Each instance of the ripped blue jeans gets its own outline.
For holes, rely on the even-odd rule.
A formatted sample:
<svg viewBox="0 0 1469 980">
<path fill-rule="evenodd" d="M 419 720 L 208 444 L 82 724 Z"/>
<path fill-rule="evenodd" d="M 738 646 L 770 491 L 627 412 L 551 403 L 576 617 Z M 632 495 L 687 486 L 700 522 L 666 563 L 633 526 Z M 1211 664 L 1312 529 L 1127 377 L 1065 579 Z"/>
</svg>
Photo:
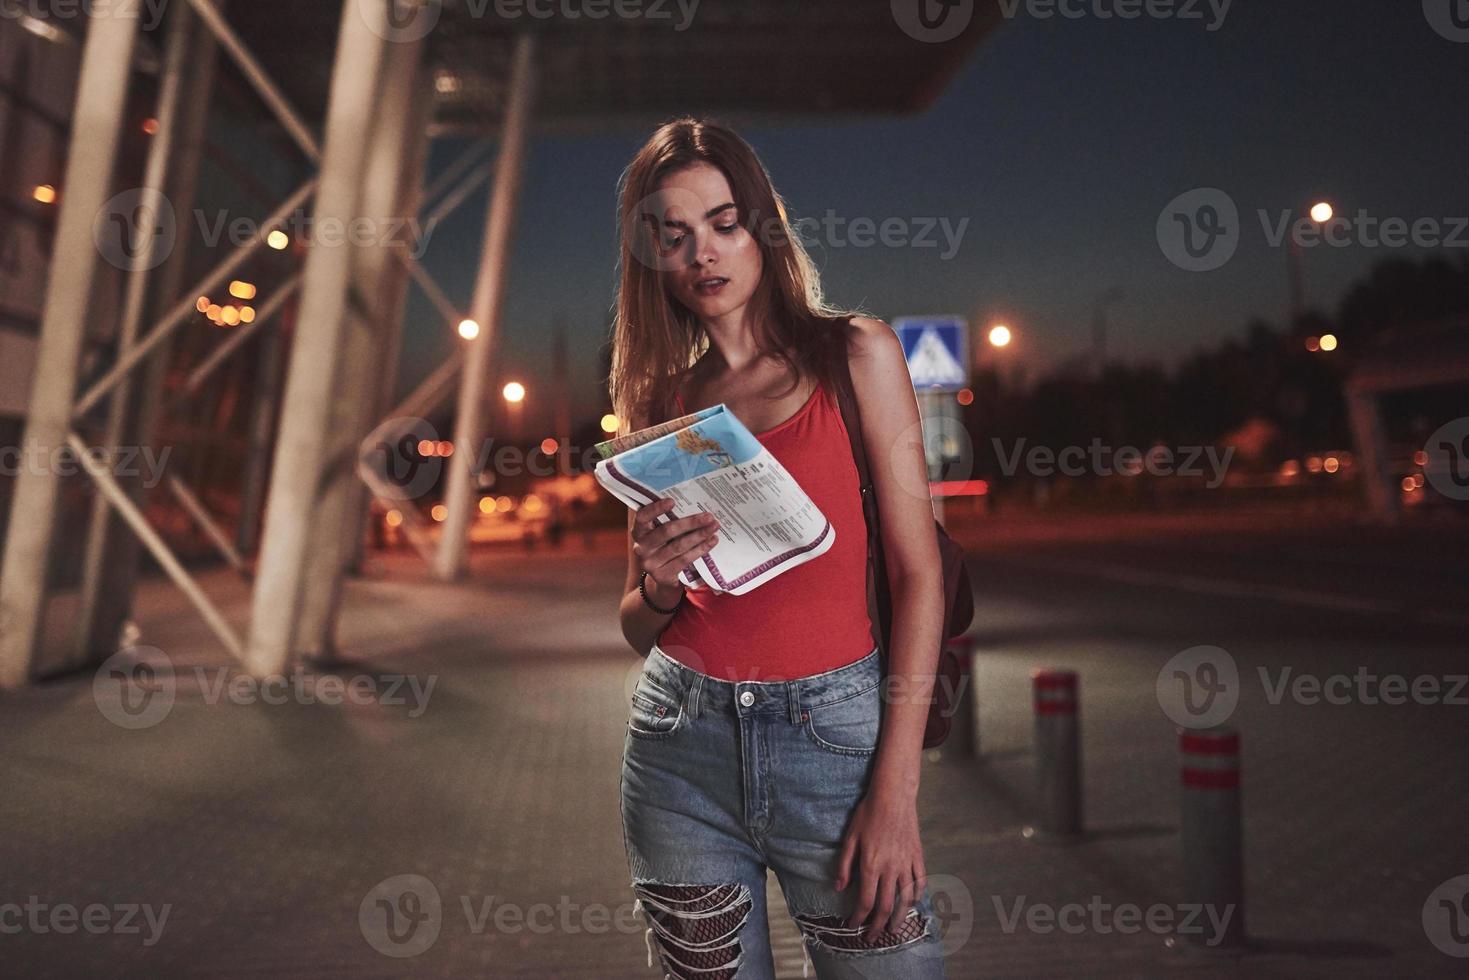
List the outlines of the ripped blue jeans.
<svg viewBox="0 0 1469 980">
<path fill-rule="evenodd" d="M 844 831 L 871 778 L 882 715 L 880 658 L 876 647 L 856 663 L 789 681 L 726 681 L 692 670 L 653 645 L 632 695 L 622 764 L 621 811 L 632 884 L 646 927 L 650 966 L 656 948 L 665 979 L 684 980 L 774 980 L 765 893 L 767 869 L 773 870 L 803 939 L 808 964 L 822 980 L 945 980 L 943 954 L 928 890 L 913 903 L 897 932 L 868 935 L 867 927 L 844 925 L 858 900 L 859 884 L 855 861 L 847 888 L 834 890 Z"/>
</svg>

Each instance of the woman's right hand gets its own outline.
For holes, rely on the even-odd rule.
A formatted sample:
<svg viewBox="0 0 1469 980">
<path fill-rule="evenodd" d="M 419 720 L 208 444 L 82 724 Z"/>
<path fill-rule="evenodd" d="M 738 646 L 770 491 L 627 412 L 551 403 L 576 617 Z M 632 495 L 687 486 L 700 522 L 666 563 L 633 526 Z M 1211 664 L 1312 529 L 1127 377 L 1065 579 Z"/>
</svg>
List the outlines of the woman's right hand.
<svg viewBox="0 0 1469 980">
<path fill-rule="evenodd" d="M 717 540 L 718 521 L 711 513 L 704 512 L 663 523 L 654 522 L 658 516 L 672 509 L 674 502 L 672 498 L 661 498 L 634 511 L 632 550 L 641 571 L 646 571 L 649 579 L 670 590 L 681 585 L 677 577 L 684 567 L 713 548 Z"/>
</svg>

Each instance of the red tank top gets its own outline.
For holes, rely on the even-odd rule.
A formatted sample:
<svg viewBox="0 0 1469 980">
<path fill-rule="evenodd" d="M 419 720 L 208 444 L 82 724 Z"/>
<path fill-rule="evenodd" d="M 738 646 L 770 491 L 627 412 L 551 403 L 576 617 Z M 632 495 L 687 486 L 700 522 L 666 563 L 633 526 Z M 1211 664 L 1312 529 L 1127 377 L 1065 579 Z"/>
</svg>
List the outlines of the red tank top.
<svg viewBox="0 0 1469 980">
<path fill-rule="evenodd" d="M 782 424 L 754 435 L 802 487 L 832 525 L 836 538 L 827 553 L 785 572 L 744 596 L 692 589 L 657 640 L 660 650 L 691 668 L 723 680 L 787 680 L 823 672 L 855 662 L 874 647 L 866 600 L 867 539 L 858 475 L 838 403 L 823 383 L 818 385 L 804 406 Z M 681 396 L 676 395 L 680 413 L 685 411 Z"/>
</svg>

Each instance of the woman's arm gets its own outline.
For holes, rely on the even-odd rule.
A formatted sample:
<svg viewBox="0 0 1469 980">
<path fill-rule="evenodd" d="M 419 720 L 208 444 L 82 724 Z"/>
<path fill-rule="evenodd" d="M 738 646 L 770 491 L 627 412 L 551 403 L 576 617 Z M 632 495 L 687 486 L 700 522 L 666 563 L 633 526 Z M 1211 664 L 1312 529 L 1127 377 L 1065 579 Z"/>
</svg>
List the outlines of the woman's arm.
<svg viewBox="0 0 1469 980">
<path fill-rule="evenodd" d="M 872 481 L 881 518 L 882 545 L 893 602 L 888 671 L 884 684 L 884 718 L 872 781 L 845 843 L 836 888 L 846 887 L 855 855 L 861 892 L 852 920 L 855 926 L 871 912 L 873 923 L 895 928 L 903 912 L 923 890 L 926 881 L 916 815 L 923 738 L 942 638 L 944 608 L 941 559 L 935 532 L 919 410 L 902 348 L 895 332 L 883 320 L 852 318 L 853 350 L 850 361 Z"/>
<path fill-rule="evenodd" d="M 679 571 L 710 550 L 718 540 L 718 520 L 711 514 L 702 512 L 678 518 L 672 517 L 674 502 L 671 497 L 661 497 L 629 513 L 628 568 L 619 609 L 620 623 L 625 638 L 642 656 L 647 656 L 660 634 L 677 613 L 685 589 L 677 579 Z M 643 585 L 651 602 L 663 608 L 674 609 L 669 613 L 661 613 L 649 607 L 638 591 L 639 580 L 645 568 L 648 573 Z M 646 427 L 645 419 L 633 418 L 631 432 Z M 669 514 L 669 519 L 660 524 L 656 519 Z"/>
<path fill-rule="evenodd" d="M 629 644 L 643 656 L 647 656 L 658 637 L 677 613 L 661 614 L 650 608 L 643 600 L 638 590 L 640 566 L 633 549 L 632 528 L 637 512 L 629 509 L 628 566 L 624 589 L 619 609 L 622 632 Z M 653 602 L 664 608 L 673 608 L 683 594 L 682 586 L 669 590 L 650 576 L 645 585 Z"/>
<path fill-rule="evenodd" d="M 880 740 L 875 778 L 888 790 L 917 795 L 923 736 L 938 661 L 944 609 L 941 560 L 936 537 L 920 415 L 902 347 L 896 333 L 883 321 L 859 317 L 852 320 L 858 336 L 851 365 L 874 490 L 881 515 L 882 545 L 893 602 L 889 659 L 888 717 Z"/>
</svg>

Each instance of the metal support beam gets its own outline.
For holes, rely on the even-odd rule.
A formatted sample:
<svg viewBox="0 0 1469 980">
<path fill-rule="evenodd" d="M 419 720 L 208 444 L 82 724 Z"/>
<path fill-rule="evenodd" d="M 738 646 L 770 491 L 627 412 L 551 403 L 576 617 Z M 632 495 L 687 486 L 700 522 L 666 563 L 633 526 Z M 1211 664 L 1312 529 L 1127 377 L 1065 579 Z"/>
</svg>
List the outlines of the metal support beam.
<svg viewBox="0 0 1469 980">
<path fill-rule="evenodd" d="M 217 7 L 208 0 L 189 0 L 190 4 L 221 47 L 225 50 L 260 97 L 277 117 L 295 142 L 313 162 L 320 157 L 320 149 L 315 137 L 303 119 L 228 23 Z M 360 3 L 363 21 L 376 13 L 372 4 Z M 386 30 L 380 23 L 379 30 Z"/>
<path fill-rule="evenodd" d="M 287 666 L 300 613 L 310 527 L 318 504 L 337 360 L 342 350 L 352 253 L 350 248 L 318 245 L 307 253 L 298 323 L 293 344 L 276 447 L 244 665 L 254 677 L 279 674 Z M 315 227 L 332 222 L 345 229 L 359 211 L 368 135 L 377 111 L 378 77 L 389 32 L 385 23 L 369 25 L 368 16 L 386 17 L 386 7 L 347 0 L 342 4 L 338 42 L 326 117 L 324 149 L 314 210 Z"/>
<path fill-rule="evenodd" d="M 206 295 L 224 285 L 233 275 L 256 251 L 264 246 L 267 232 L 280 226 L 292 212 L 303 205 L 317 187 L 317 181 L 312 179 L 307 181 L 287 198 L 262 224 L 260 234 L 244 247 L 232 252 L 173 305 L 138 344 L 133 347 L 79 399 L 72 413 L 73 418 L 79 420 L 126 376 L 141 363 L 149 358 L 164 341 L 195 312 L 196 296 Z"/>
<path fill-rule="evenodd" d="M 201 614 L 206 623 L 229 652 L 238 659 L 241 655 L 241 645 L 237 636 L 219 611 L 193 580 L 137 507 L 127 496 L 106 467 L 95 460 L 84 442 L 74 433 L 68 433 L 66 443 L 100 492 L 123 517 L 169 576 Z"/>
<path fill-rule="evenodd" d="M 391 264 L 391 254 L 409 249 L 413 243 L 383 239 L 387 229 L 404 229 L 401 217 L 403 170 L 408 151 L 408 128 L 419 86 L 425 82 L 420 72 L 421 41 L 404 41 L 389 45 L 384 52 L 374 124 L 363 175 L 359 216 L 378 230 L 370 245 L 353 248 L 352 288 L 363 297 L 368 309 L 347 316 L 331 408 L 317 508 L 311 527 L 295 653 L 314 662 L 331 662 L 339 657 L 334 630 L 346 564 L 362 535 L 362 494 L 357 472 L 358 445 L 373 423 L 385 348 L 391 331 L 401 327 L 397 316 L 388 314 L 381 301 L 390 274 L 399 274 Z"/>
<path fill-rule="evenodd" d="M 121 608 L 112 600 L 124 572 L 130 579 L 132 569 L 119 566 L 135 549 L 121 543 L 130 533 L 100 493 L 94 499 L 83 564 L 80 612 L 76 626 L 76 643 L 66 663 L 51 666 L 65 668 L 103 661 L 116 650 Z M 155 117 L 158 122 L 146 155 L 142 182 L 143 206 L 155 214 L 166 199 L 166 192 L 194 27 L 191 11 L 185 6 L 173 6 L 167 11 L 168 23 Z M 135 345 L 144 316 L 153 268 L 167 257 L 158 255 L 159 235 L 146 233 L 127 277 L 116 349 L 123 355 Z M 111 459 L 122 447 L 138 445 L 138 428 L 143 390 L 134 376 L 123 378 L 108 399 L 108 418 L 101 444 Z M 133 501 L 142 501 L 140 476 L 119 476 L 119 484 Z"/>
<path fill-rule="evenodd" d="M 1386 442 L 1377 392 L 1349 387 L 1346 393 L 1349 422 L 1352 431 L 1360 477 L 1371 513 L 1377 519 L 1389 524 L 1396 523 L 1401 517 L 1397 488 L 1388 483 Z"/>
<path fill-rule="evenodd" d="M 26 451 L 40 451 L 49 460 L 66 442 L 78 377 L 79 357 L 87 326 L 88 304 L 100 256 L 93 240 L 93 224 L 109 196 L 130 79 L 130 68 L 138 33 L 137 10 L 121 9 L 90 19 L 82 59 L 38 349 L 34 379 L 22 445 Z M 0 689 L 16 688 L 29 682 L 38 651 L 47 590 L 47 575 L 60 476 L 54 467 L 23 467 L 17 476 L 0 574 Z"/>
<path fill-rule="evenodd" d="M 232 568 L 248 581 L 251 577 L 245 561 L 229 540 L 222 527 L 213 518 L 194 492 L 178 476 L 170 474 L 166 481 L 169 488 L 182 507 L 199 526 Z"/>
<path fill-rule="evenodd" d="M 486 218 L 482 255 L 471 307 L 471 317 L 481 326 L 478 335 L 467 343 L 465 367 L 461 379 L 455 424 L 454 453 L 449 459 L 449 475 L 446 496 L 447 514 L 442 529 L 434 575 L 445 581 L 459 578 L 465 566 L 469 523 L 476 510 L 476 474 L 473 469 L 483 435 L 482 402 L 502 310 L 512 230 L 519 194 L 535 86 L 535 35 L 527 33 L 517 36 L 512 65 L 509 93 L 491 199 Z"/>
<path fill-rule="evenodd" d="M 397 262 L 385 274 L 380 305 L 388 324 L 370 417 L 373 423 L 378 422 L 395 397 L 406 309 L 412 270 L 421 267 L 415 262 Z M 435 90 L 424 78 L 416 85 L 405 135 L 407 142 L 400 179 L 400 214 L 417 215 L 423 210 L 424 178 L 430 146 L 427 125 L 433 114 Z M 371 505 L 375 497 L 364 485 L 359 490 L 358 508 L 355 519 L 359 527 L 366 525 L 371 515 Z M 360 573 L 364 561 L 365 535 L 358 534 L 347 564 L 350 571 Z M 425 225 L 421 247 L 427 247 L 427 236 L 433 225 Z M 359 474 L 362 449 L 358 446 Z"/>
<path fill-rule="evenodd" d="M 202 384 L 210 376 L 258 331 L 269 325 L 286 301 L 294 295 L 301 282 L 301 275 L 297 272 L 277 287 L 266 302 L 260 307 L 251 323 L 240 325 L 232 331 L 229 339 L 220 345 L 197 367 L 191 372 L 179 392 L 179 400 L 193 396 Z"/>
</svg>

